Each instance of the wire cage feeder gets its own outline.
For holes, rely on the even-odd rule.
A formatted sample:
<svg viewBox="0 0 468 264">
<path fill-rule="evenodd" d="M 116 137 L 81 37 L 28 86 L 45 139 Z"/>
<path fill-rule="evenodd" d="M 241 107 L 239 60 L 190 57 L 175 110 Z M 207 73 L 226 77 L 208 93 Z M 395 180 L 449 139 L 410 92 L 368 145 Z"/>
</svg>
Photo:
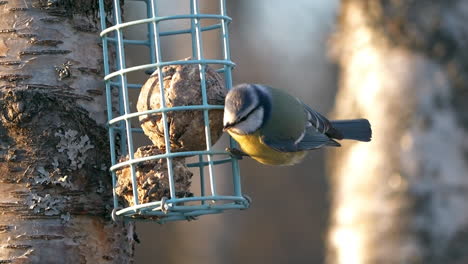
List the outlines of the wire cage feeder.
<svg viewBox="0 0 468 264">
<path fill-rule="evenodd" d="M 250 201 L 241 192 L 240 176 L 238 160 L 230 156 L 228 152 L 213 149 L 211 140 L 208 110 L 223 109 L 223 105 L 209 105 L 207 99 L 206 68 L 208 64 L 215 65 L 216 71 L 224 76 L 224 87 L 229 90 L 232 86 L 231 72 L 234 65 L 230 58 L 228 25 L 231 20 L 226 13 L 226 0 L 219 0 L 219 14 L 203 14 L 199 12 L 198 0 L 190 0 L 190 14 L 158 16 L 158 0 L 141 0 L 146 6 L 146 18 L 132 21 L 123 22 L 120 0 L 112 0 L 112 11 L 104 4 L 104 0 L 99 0 L 101 21 L 104 64 L 110 149 L 112 165 L 110 169 L 112 176 L 114 209 L 112 215 L 114 220 L 118 217 L 141 220 L 152 219 L 161 223 L 176 220 L 189 220 L 201 215 L 220 213 L 229 209 L 247 209 Z M 170 107 L 166 107 L 163 82 L 159 82 L 161 108 L 141 112 L 131 112 L 129 93 L 131 89 L 141 89 L 141 84 L 127 82 L 127 75 L 132 72 L 154 70 L 162 77 L 163 67 L 171 65 L 197 65 L 199 70 L 202 104 Z M 166 121 L 168 113 L 172 111 L 202 111 L 206 143 L 206 149 L 194 151 L 171 151 L 168 126 Z M 140 163 L 152 160 L 165 160 L 167 165 L 168 184 L 170 196 L 159 200 L 143 203 L 138 198 L 138 181 L 135 169 Z M 141 128 L 132 126 L 131 120 L 149 114 L 159 114 L 163 120 L 165 146 L 164 153 L 145 157 L 135 157 L 133 135 L 142 132 Z M 173 163 L 175 158 L 197 156 L 198 161 L 185 164 L 190 168 L 199 169 L 200 194 L 189 197 L 177 197 L 175 188 Z M 187 34 L 191 37 L 192 57 L 188 60 L 163 61 L 161 42 L 162 37 Z M 124 168 L 130 168 L 133 204 L 126 207 L 122 206 L 116 193 L 117 171 Z M 204 59 L 202 33 L 211 30 L 220 32 L 222 59 Z M 214 167 L 221 164 L 230 164 L 232 172 L 232 192 L 228 195 L 219 195 L 215 181 L 221 176 L 215 174 Z M 134 45 L 147 47 L 150 64 L 126 67 L 125 54 L 126 48 Z M 136 25 L 146 25 L 148 34 L 146 39 L 141 40 L 127 39 L 124 35 L 124 29 Z M 170 20 L 190 20 L 190 28 L 168 31 L 160 31 L 160 24 Z M 214 24 L 202 26 L 201 21 L 205 19 L 215 20 Z M 118 105 L 112 105 L 116 95 L 111 92 L 118 91 Z M 230 147 L 235 147 L 235 142 L 230 138 Z M 115 143 L 120 136 L 120 147 Z M 125 156 L 127 160 L 121 160 Z"/>
</svg>

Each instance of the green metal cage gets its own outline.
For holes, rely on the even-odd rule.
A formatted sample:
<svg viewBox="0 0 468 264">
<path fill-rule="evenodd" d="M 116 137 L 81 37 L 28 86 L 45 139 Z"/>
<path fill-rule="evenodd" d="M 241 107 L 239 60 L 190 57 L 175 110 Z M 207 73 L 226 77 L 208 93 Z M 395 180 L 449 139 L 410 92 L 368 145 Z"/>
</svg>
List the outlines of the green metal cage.
<svg viewBox="0 0 468 264">
<path fill-rule="evenodd" d="M 122 217 L 126 219 L 142 219 L 156 217 L 159 223 L 177 220 L 189 220 L 201 215 L 219 213 L 229 209 L 247 209 L 250 201 L 242 195 L 238 160 L 232 157 L 225 151 L 217 151 L 212 149 L 209 125 L 208 110 L 215 109 L 223 109 L 223 106 L 208 104 L 207 100 L 205 68 L 208 64 L 220 66 L 216 70 L 224 76 L 225 87 L 230 90 L 232 86 L 232 70 L 235 64 L 231 61 L 230 54 L 228 24 L 232 21 L 226 12 L 226 0 L 219 0 L 219 14 L 200 14 L 198 0 L 189 0 L 190 14 L 185 14 L 169 16 L 158 16 L 158 0 L 141 0 L 146 6 L 147 18 L 123 22 L 119 0 L 112 0 L 112 10 L 107 10 L 103 0 L 99 0 L 101 21 L 104 64 L 110 149 L 112 166 L 110 169 L 114 191 L 114 205 L 113 218 Z M 163 82 L 160 82 L 161 105 L 160 109 L 141 112 L 130 112 L 129 89 L 141 89 L 141 84 L 127 82 L 127 74 L 137 71 L 146 70 L 156 70 L 161 77 L 163 73 L 162 67 L 170 65 L 182 65 L 193 64 L 199 66 L 203 104 L 198 105 L 167 107 L 165 102 Z M 166 120 L 168 111 L 203 111 L 207 150 L 197 151 L 172 152 L 169 143 L 168 126 Z M 159 201 L 142 203 L 138 199 L 137 182 L 135 168 L 136 164 L 155 159 L 167 159 L 170 196 Z M 166 149 L 164 154 L 140 158 L 134 158 L 134 149 L 133 134 L 143 132 L 140 128 L 132 127 L 131 120 L 140 116 L 155 113 L 161 113 L 164 126 L 164 133 Z M 201 188 L 199 196 L 181 198 L 177 198 L 174 182 L 173 157 L 198 156 L 198 162 L 188 163 L 188 167 L 199 168 L 200 184 Z M 162 61 L 161 39 L 167 36 L 179 35 L 190 34 L 192 44 L 192 60 Z M 122 208 L 115 191 L 117 179 L 116 171 L 125 167 L 130 167 L 134 206 Z M 222 58 L 216 59 L 204 59 L 202 31 L 219 30 L 222 50 Z M 233 186 L 232 195 L 220 195 L 217 190 L 216 181 L 220 175 L 215 175 L 214 166 L 227 163 L 231 164 Z M 148 55 L 151 63 L 130 67 L 126 67 L 125 54 L 126 46 L 137 45 L 148 47 Z M 125 39 L 123 32 L 125 28 L 141 24 L 147 25 L 147 38 L 143 40 Z M 160 23 L 168 20 L 190 20 L 190 27 L 182 30 L 160 31 Z M 119 91 L 118 115 L 113 114 L 112 88 Z M 200 22 L 204 19 L 214 20 L 218 23 L 203 27 Z M 128 160 L 119 163 L 117 149 L 123 155 L 128 155 Z M 111 72 L 110 61 L 115 61 L 115 71 Z M 120 147 L 116 145 L 117 134 L 121 137 Z M 205 190 L 206 177 L 209 181 L 209 191 Z M 230 148 L 235 147 L 235 142 L 230 138 Z M 204 172 L 204 167 L 208 167 L 208 175 Z"/>
</svg>

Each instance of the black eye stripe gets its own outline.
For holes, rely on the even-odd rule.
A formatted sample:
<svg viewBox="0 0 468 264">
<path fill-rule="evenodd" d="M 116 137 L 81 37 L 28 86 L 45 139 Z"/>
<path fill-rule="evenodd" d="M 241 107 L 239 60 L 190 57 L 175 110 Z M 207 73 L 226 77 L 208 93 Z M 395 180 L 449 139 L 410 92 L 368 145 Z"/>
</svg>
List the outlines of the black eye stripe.
<svg viewBox="0 0 468 264">
<path fill-rule="evenodd" d="M 256 106 L 249 112 L 244 116 L 236 121 L 234 124 L 237 124 L 246 120 L 252 113 L 258 109 L 259 109 L 260 105 L 261 104 L 257 104 L 257 106 Z"/>
<path fill-rule="evenodd" d="M 263 105 L 263 111 L 264 109 L 263 115 L 262 126 L 266 124 L 269 119 L 271 115 L 272 109 L 272 101 L 270 95 L 266 94 L 258 85 L 252 85 L 253 89 L 254 89 L 258 96 L 259 105 L 256 108 L 260 105 Z"/>
</svg>

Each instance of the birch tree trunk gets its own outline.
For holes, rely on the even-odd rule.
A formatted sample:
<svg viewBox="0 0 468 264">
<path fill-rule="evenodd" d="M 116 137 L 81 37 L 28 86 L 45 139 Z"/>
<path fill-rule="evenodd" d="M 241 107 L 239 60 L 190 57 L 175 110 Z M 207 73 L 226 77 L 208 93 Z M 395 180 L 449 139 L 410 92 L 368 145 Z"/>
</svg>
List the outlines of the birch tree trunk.
<svg viewBox="0 0 468 264">
<path fill-rule="evenodd" d="M 373 138 L 371 143 L 348 144 L 332 153 L 331 173 L 334 199 L 331 230 L 329 234 L 329 246 L 328 263 L 445 263 L 468 263 L 468 91 L 467 87 L 468 73 L 468 2 L 463 0 L 441 1 L 415 1 L 343 0 L 339 22 L 339 30 L 334 40 L 335 50 L 341 70 L 340 86 L 335 111 L 335 118 L 349 118 L 364 117 L 369 119 L 373 128 Z"/>
<path fill-rule="evenodd" d="M 96 17 L 97 1 L 84 0 L 76 1 L 10 0 L 0 2 L 0 206 L 0 263 L 132 263 L 134 240 L 132 224 L 115 224 L 108 218 L 111 202 L 111 188 L 108 170 L 109 164 L 107 134 L 103 126 L 106 120 L 104 91 L 102 80 L 102 57 Z"/>
</svg>

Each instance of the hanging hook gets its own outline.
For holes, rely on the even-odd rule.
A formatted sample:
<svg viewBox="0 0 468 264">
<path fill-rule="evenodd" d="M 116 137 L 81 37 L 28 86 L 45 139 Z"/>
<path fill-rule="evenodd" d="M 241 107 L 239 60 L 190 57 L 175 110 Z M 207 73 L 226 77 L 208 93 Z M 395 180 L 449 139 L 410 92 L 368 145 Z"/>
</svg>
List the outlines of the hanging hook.
<svg viewBox="0 0 468 264">
<path fill-rule="evenodd" d="M 117 211 L 121 209 L 123 209 L 119 207 L 112 209 L 111 217 L 114 222 L 119 223 L 123 222 L 123 217 L 116 214 Z"/>
</svg>

